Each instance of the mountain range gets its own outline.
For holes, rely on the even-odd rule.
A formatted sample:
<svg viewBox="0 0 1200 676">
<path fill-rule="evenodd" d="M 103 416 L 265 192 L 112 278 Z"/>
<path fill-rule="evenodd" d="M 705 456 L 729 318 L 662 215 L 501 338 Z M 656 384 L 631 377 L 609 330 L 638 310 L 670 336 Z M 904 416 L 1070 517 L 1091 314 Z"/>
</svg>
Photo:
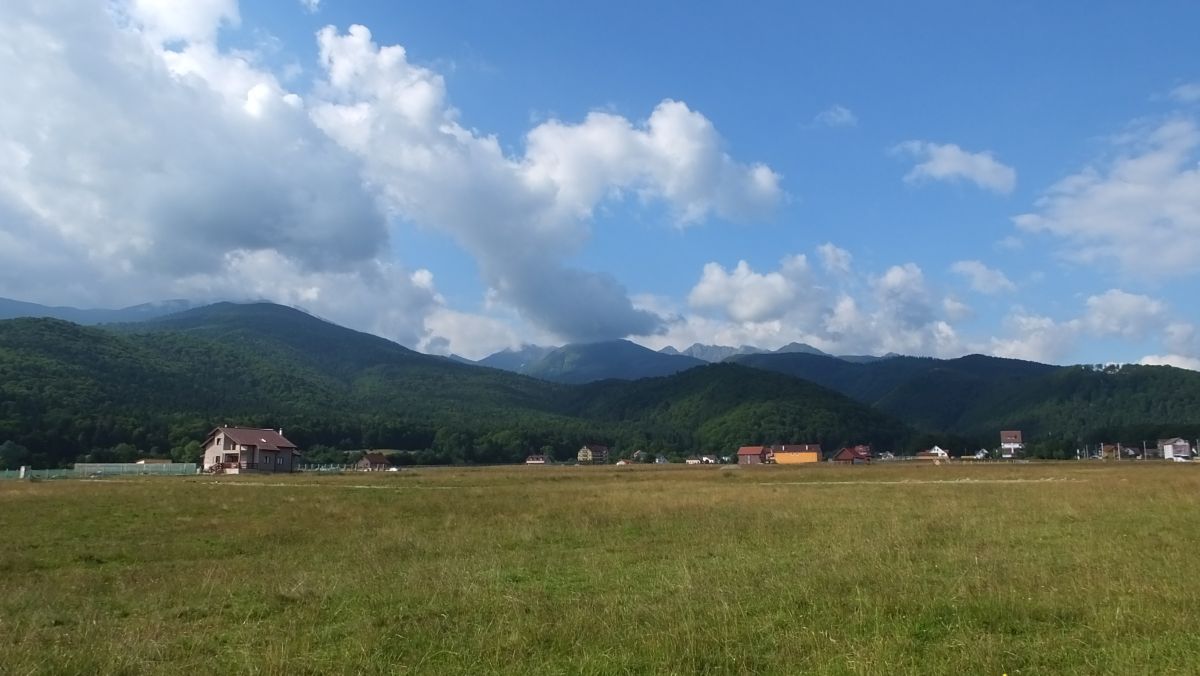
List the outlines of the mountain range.
<svg viewBox="0 0 1200 676">
<path fill-rule="evenodd" d="M 386 340 L 332 324 L 298 310 L 276 305 L 219 303 L 141 322 L 90 327 L 49 318 L 0 320 L 0 447 L 8 440 L 27 451 L 32 464 L 61 464 L 122 443 L 187 458 L 207 431 L 217 424 L 285 427 L 290 438 L 304 446 L 400 448 L 426 451 L 425 462 L 513 462 L 534 451 L 569 457 L 583 442 L 678 453 L 706 450 L 729 453 L 742 443 L 770 443 L 801 437 L 834 446 L 865 438 L 890 447 L 901 444 L 914 432 L 896 419 L 813 383 L 732 364 L 702 365 L 672 376 L 568 385 L 418 353 Z M 600 346 L 628 353 L 632 343 Z M 0 457 L 0 464 L 15 464 L 13 457 Z"/>
<path fill-rule="evenodd" d="M 947 360 L 896 356 L 857 361 L 802 350 L 737 354 L 713 365 L 687 355 L 658 353 L 622 340 L 514 354 L 530 376 L 415 352 L 383 338 L 347 329 L 292 308 L 276 305 L 218 303 L 137 322 L 88 326 L 50 318 L 0 319 L 0 449 L 8 440 L 47 463 L 61 463 L 122 443 L 183 455 L 212 426 L 222 423 L 281 427 L 304 446 L 422 449 L 426 461 L 510 462 L 536 451 L 566 456 L 584 442 L 657 451 L 730 453 L 739 445 L 759 443 L 822 443 L 828 451 L 843 443 L 871 442 L 884 449 L 909 450 L 935 442 L 945 446 L 994 445 L 999 429 L 1023 429 L 1031 442 L 1060 450 L 1090 439 L 1136 443 L 1162 436 L 1200 436 L 1200 374 L 1169 367 L 1129 366 L 1118 368 L 1064 367 L 976 355 Z"/>
<path fill-rule="evenodd" d="M 141 304 L 118 309 L 84 309 L 60 306 L 48 306 L 5 298 L 0 298 L 0 319 L 7 319 L 23 317 L 39 317 L 54 318 L 84 325 L 124 322 L 137 322 L 186 310 L 197 306 L 193 302 L 186 300 L 171 300 Z"/>
<path fill-rule="evenodd" d="M 746 345 L 734 347 L 695 343 L 681 352 L 672 346 L 664 347 L 656 352 L 625 340 L 615 340 L 592 343 L 573 344 L 560 347 L 525 345 L 518 349 L 507 349 L 478 360 L 478 364 L 561 383 L 580 383 L 611 379 L 631 380 L 672 374 L 707 363 L 717 363 L 748 355 L 767 354 L 809 354 L 830 357 L 827 353 L 807 344 L 794 342 L 772 351 Z M 882 359 L 878 357 L 845 356 L 835 358 L 856 362 L 866 362 Z"/>
</svg>

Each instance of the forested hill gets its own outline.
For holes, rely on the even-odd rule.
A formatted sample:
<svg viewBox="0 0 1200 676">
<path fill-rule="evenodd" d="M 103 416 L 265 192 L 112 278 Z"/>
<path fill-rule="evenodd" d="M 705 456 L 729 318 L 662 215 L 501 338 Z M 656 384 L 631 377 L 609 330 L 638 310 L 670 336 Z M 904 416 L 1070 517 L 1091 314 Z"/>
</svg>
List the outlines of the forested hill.
<svg viewBox="0 0 1200 676">
<path fill-rule="evenodd" d="M 760 354 L 735 357 L 734 362 L 815 382 L 877 408 L 926 431 L 963 436 L 981 444 L 993 444 L 998 429 L 1022 429 L 1032 440 L 1041 437 L 1064 439 L 1071 443 L 1107 441 L 1139 442 L 1161 436 L 1193 435 L 1200 430 L 1200 373 L 1169 367 L 1127 365 L 1119 368 L 1064 367 L 978 355 L 946 360 L 898 356 L 860 364 L 810 354 Z"/>
<path fill-rule="evenodd" d="M 268 304 L 218 304 L 143 323 L 93 328 L 51 319 L 0 320 L 0 446 L 6 449 L 0 463 L 16 464 L 14 454 L 28 452 L 20 460 L 38 465 L 66 464 L 86 455 L 102 460 L 112 456 L 104 450 L 128 443 L 142 450 L 190 458 L 208 429 L 222 423 L 285 427 L 288 436 L 303 446 L 372 447 L 430 451 L 421 457 L 428 461 L 513 462 L 532 452 L 551 452 L 565 458 L 586 441 L 655 451 L 731 453 L 739 443 L 755 441 L 795 441 L 793 434 L 812 435 L 832 445 L 867 440 L 902 445 L 911 432 L 889 416 L 817 386 L 736 366 L 706 366 L 665 378 L 569 386 L 417 353 L 372 335 L 352 331 L 289 308 Z M 773 381 L 768 394 L 755 393 L 755 383 Z"/>
</svg>

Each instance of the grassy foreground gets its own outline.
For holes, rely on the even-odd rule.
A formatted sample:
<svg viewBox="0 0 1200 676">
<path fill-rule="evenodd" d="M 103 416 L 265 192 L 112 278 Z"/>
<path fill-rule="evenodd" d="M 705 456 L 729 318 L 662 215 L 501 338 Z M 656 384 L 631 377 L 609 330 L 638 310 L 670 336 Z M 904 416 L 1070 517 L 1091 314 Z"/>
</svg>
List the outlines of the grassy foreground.
<svg viewBox="0 0 1200 676">
<path fill-rule="evenodd" d="M 0 673 L 765 673 L 894 674 L 1193 673 L 1200 663 L 1200 640 L 1195 635 L 1200 585 L 1200 466 L 1065 463 L 1019 466 L 727 468 L 695 467 L 436 469 L 376 475 L 141 479 L 0 484 L 0 638 Z"/>
</svg>

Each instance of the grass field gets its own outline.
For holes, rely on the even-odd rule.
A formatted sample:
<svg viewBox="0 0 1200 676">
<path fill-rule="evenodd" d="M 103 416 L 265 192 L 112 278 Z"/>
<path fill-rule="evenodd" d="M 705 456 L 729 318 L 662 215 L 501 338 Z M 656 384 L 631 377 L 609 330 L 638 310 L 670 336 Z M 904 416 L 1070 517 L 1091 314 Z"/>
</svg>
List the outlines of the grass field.
<svg viewBox="0 0 1200 676">
<path fill-rule="evenodd" d="M 1064 463 L 988 466 L 735 468 L 695 467 L 436 469 L 372 475 L 145 479 L 0 483 L 0 673 L 540 673 L 1093 674 L 1198 673 L 1199 667 L 1200 466 Z"/>
</svg>

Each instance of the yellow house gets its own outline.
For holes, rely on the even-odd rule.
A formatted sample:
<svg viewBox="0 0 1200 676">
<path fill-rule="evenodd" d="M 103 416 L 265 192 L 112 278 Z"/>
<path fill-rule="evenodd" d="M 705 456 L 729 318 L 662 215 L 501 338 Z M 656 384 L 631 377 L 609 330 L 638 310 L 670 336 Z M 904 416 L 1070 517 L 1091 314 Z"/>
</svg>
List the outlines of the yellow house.
<svg viewBox="0 0 1200 676">
<path fill-rule="evenodd" d="M 817 463 L 821 461 L 821 447 L 817 444 L 794 444 L 790 445 L 776 445 L 770 448 L 775 464 L 798 464 Z"/>
</svg>

